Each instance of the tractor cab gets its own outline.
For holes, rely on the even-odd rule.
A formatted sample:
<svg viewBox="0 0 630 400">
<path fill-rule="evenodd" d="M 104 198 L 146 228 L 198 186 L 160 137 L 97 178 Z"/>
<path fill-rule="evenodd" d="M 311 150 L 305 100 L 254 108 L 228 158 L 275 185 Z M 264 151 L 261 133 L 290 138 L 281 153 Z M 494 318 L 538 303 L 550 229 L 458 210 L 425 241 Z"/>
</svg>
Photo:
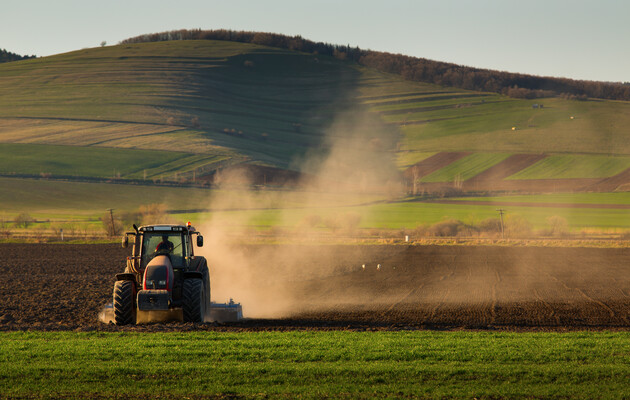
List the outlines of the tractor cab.
<svg viewBox="0 0 630 400">
<path fill-rule="evenodd" d="M 123 247 L 128 247 L 129 237 L 134 237 L 132 254 L 128 259 L 128 270 L 136 272 L 143 271 L 150 262 L 158 255 L 167 255 L 174 269 L 189 269 L 195 257 L 192 236 L 197 234 L 197 247 L 203 246 L 203 237 L 189 224 L 185 226 L 181 225 L 156 225 L 142 226 L 139 228 L 134 227 L 137 232 L 127 232 L 123 238 Z"/>
<path fill-rule="evenodd" d="M 174 268 L 184 268 L 188 267 L 189 262 L 193 254 L 193 250 L 190 245 L 190 236 L 180 231 L 147 231 L 142 233 L 142 240 L 140 259 L 140 268 L 145 269 L 148 263 L 154 258 L 159 255 L 164 255 L 168 256 Z"/>
</svg>

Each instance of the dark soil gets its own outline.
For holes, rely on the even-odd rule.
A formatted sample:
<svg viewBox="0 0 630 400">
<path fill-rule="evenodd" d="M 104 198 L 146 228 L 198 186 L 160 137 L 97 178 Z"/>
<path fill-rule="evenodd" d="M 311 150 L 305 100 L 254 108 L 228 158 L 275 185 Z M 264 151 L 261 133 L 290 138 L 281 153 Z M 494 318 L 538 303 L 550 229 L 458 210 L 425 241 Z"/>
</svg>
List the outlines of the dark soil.
<svg viewBox="0 0 630 400">
<path fill-rule="evenodd" d="M 0 244 L 0 291 L 4 298 L 0 305 L 0 330 L 50 330 L 159 331 L 204 330 L 256 331 L 261 330 L 346 330 L 458 329 L 559 331 L 589 329 L 630 330 L 630 250 L 624 249 L 472 247 L 458 246 L 247 246 L 245 254 L 252 262 L 250 281 L 270 290 L 250 291 L 259 307 L 274 297 L 282 297 L 293 305 L 278 318 L 255 318 L 236 323 L 185 324 L 176 322 L 119 327 L 98 322 L 97 315 L 104 305 L 110 302 L 115 273 L 122 272 L 127 251 L 115 245 Z M 285 248 L 300 256 L 297 267 L 286 261 L 280 262 L 269 255 Z M 248 303 L 243 302 L 244 314 L 248 317 Z"/>
</svg>

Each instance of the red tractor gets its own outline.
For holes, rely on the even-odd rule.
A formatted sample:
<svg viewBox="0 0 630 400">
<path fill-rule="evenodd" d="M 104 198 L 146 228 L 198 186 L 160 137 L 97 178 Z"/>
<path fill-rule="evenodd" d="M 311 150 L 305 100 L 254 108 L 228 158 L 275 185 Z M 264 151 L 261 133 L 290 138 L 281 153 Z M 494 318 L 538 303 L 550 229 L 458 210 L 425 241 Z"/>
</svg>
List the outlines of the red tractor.
<svg viewBox="0 0 630 400">
<path fill-rule="evenodd" d="M 205 257 L 194 255 L 193 237 L 196 236 L 196 247 L 203 247 L 203 237 L 189 223 L 185 226 L 177 225 L 150 225 L 138 227 L 134 226 L 134 232 L 127 232 L 123 237 L 122 246 L 126 248 L 132 238 L 132 255 L 128 257 L 125 272 L 117 274 L 113 292 L 113 320 L 118 325 L 135 324 L 138 312 L 153 311 L 181 311 L 181 318 L 185 322 L 203 322 L 206 315 L 210 313 L 210 279 L 208 266 Z"/>
</svg>

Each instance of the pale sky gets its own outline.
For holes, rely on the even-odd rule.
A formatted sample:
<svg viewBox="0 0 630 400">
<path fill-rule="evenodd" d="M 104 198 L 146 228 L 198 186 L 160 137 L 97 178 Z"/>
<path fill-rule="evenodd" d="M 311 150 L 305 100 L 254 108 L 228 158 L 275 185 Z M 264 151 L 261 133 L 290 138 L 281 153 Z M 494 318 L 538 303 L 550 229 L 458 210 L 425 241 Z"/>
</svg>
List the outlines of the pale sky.
<svg viewBox="0 0 630 400">
<path fill-rule="evenodd" d="M 0 0 L 0 47 L 18 54 L 44 56 L 98 46 L 104 40 L 110 46 L 131 36 L 177 29 L 224 29 L 260 31 L 302 36 L 307 39 L 402 54 L 477 67 L 539 75 L 603 81 L 630 81 L 630 1 L 624 0 L 415 0 L 358 1 L 330 0 L 167 0 L 54 0 Z"/>
</svg>

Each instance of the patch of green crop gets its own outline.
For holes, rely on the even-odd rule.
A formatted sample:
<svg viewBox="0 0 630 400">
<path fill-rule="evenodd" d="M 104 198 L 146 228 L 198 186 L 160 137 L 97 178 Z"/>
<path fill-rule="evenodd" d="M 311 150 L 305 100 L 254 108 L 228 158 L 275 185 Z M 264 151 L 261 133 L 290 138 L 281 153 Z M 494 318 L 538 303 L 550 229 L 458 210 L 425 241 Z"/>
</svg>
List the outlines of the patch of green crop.
<svg viewBox="0 0 630 400">
<path fill-rule="evenodd" d="M 562 179 L 595 178 L 604 178 L 612 176 L 624 171 L 630 167 L 630 157 L 619 157 L 582 155 L 554 155 L 541 160 L 509 177 L 508 179 Z"/>
<path fill-rule="evenodd" d="M 473 177 L 504 160 L 510 156 L 510 154 L 494 153 L 475 153 L 458 160 L 439 170 L 420 179 L 421 182 L 452 182 L 458 180 L 461 182 L 469 179 Z"/>
<path fill-rule="evenodd" d="M 17 332 L 0 334 L 0 389 L 4 396 L 36 398 L 53 397 L 75 398 L 96 397 L 206 397 L 339 398 L 407 397 L 412 398 L 623 398 L 630 396 L 630 338 L 627 332 L 522 333 L 458 332 L 288 332 L 230 333 L 208 332 L 174 333 L 75 333 Z"/>
<path fill-rule="evenodd" d="M 122 178 L 151 179 L 164 176 L 172 179 L 172 174 L 182 173 L 220 161 L 220 157 L 208 155 L 197 155 L 172 151 L 159 151 L 109 148 L 103 147 L 88 147 L 30 144 L 0 143 L 0 173 L 4 174 L 54 176 L 88 177 L 107 178 Z"/>
<path fill-rule="evenodd" d="M 559 193 L 551 194 L 529 195 L 494 196 L 488 197 L 472 197 L 452 198 L 448 200 L 477 201 L 489 201 L 499 203 L 510 203 L 514 202 L 533 203 L 553 203 L 576 204 L 589 204 L 626 205 L 630 204 L 630 192 L 615 192 L 613 193 Z"/>
<path fill-rule="evenodd" d="M 417 202 L 410 202 L 398 202 L 377 204 L 363 208 L 353 208 L 347 211 L 354 211 L 362 214 L 361 226 L 365 228 L 412 229 L 422 225 L 433 224 L 445 219 L 456 219 L 474 226 L 486 218 L 498 218 L 497 205 L 448 204 Z M 502 206 L 506 211 L 506 215 L 523 217 L 534 229 L 548 228 L 549 224 L 547 218 L 554 216 L 560 216 L 566 219 L 571 229 L 592 228 L 615 228 L 626 229 L 630 228 L 630 222 L 627 209 L 592 208 L 536 207 L 528 207 L 517 205 L 513 206 Z"/>
</svg>

